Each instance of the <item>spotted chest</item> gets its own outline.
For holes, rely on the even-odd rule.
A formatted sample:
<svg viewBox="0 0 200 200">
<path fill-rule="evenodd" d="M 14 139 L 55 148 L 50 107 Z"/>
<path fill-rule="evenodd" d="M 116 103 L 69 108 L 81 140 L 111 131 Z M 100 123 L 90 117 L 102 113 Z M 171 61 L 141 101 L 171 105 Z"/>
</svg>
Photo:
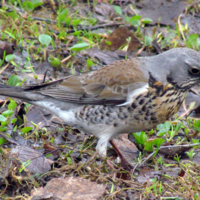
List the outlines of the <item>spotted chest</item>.
<svg viewBox="0 0 200 200">
<path fill-rule="evenodd" d="M 151 88 L 146 94 L 142 94 L 135 98 L 132 104 L 128 106 L 117 106 L 95 105 L 86 105 L 80 108 L 81 109 L 77 112 L 75 114 L 76 119 L 85 123 L 89 126 L 92 124 L 102 124 L 120 128 L 124 131 L 140 131 L 152 128 L 156 126 L 157 124 L 165 122 L 169 118 L 178 111 L 185 97 L 186 93 L 182 91 L 174 89 L 171 85 L 166 86 L 163 90 L 159 90 L 156 88 Z"/>
<path fill-rule="evenodd" d="M 131 118 L 131 120 L 135 120 L 135 124 L 138 125 L 136 124 L 142 125 L 149 128 L 153 128 L 155 126 L 160 123 L 163 123 L 176 113 L 179 109 L 185 97 L 187 92 L 176 89 L 171 86 L 169 86 L 163 90 L 159 92 L 155 89 L 151 89 L 147 94 L 139 95 L 128 109 L 132 109 Z"/>
</svg>

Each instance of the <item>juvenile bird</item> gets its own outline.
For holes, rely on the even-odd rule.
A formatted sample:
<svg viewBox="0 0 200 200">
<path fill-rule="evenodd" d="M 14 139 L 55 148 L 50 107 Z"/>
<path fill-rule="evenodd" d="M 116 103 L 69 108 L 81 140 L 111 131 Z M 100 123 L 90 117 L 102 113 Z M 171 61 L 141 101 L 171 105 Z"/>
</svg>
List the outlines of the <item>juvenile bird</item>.
<svg viewBox="0 0 200 200">
<path fill-rule="evenodd" d="M 78 75 L 71 76 L 52 82 L 39 85 L 23 87 L 16 87 L 0 84 L 0 95 L 16 98 L 47 109 L 52 113 L 56 115 L 66 123 L 79 129 L 87 133 L 97 136 L 99 140 L 96 148 L 99 155 L 103 157 L 106 156 L 107 146 L 110 139 L 121 133 L 130 133 L 147 130 L 156 127 L 159 123 L 163 123 L 178 111 L 189 89 L 200 83 L 200 53 L 194 50 L 186 48 L 176 48 L 155 56 L 149 57 L 141 57 L 118 61 L 108 65 L 98 70 Z"/>
</svg>

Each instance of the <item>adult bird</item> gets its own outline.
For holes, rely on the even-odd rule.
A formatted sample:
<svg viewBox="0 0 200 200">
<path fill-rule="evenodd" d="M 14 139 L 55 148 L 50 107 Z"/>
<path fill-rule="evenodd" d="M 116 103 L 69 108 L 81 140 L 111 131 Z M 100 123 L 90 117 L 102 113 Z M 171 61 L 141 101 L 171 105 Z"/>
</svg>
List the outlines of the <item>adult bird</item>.
<svg viewBox="0 0 200 200">
<path fill-rule="evenodd" d="M 0 84 L 0 95 L 16 98 L 29 103 L 45 108 L 57 116 L 70 126 L 73 126 L 89 134 L 93 134 L 99 138 L 97 146 L 97 152 L 102 157 L 106 156 L 107 146 L 108 142 L 115 136 L 121 133 L 131 133 L 151 129 L 157 126 L 158 124 L 163 123 L 178 111 L 188 91 L 194 86 L 200 83 L 200 55 L 197 51 L 186 48 L 175 48 L 158 55 L 150 57 L 141 57 L 118 61 L 108 65 L 98 70 L 78 75 L 71 76 L 52 82 L 39 85 L 20 87 L 16 87 Z"/>
</svg>

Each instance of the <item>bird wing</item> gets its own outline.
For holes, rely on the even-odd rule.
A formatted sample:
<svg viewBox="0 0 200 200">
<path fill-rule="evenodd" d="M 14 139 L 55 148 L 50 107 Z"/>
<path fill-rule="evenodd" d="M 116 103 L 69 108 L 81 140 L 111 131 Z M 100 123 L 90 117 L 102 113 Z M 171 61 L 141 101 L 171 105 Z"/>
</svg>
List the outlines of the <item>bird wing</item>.
<svg viewBox="0 0 200 200">
<path fill-rule="evenodd" d="M 96 71 L 90 72 L 76 76 L 71 76 L 60 80 L 45 84 L 26 88 L 26 91 L 34 90 L 35 92 L 58 99 L 59 100 L 81 104 L 115 105 L 122 104 L 128 101 L 131 101 L 129 97 L 133 98 L 139 94 L 147 91 L 148 79 L 149 78 L 145 77 L 143 72 L 134 61 L 134 59 L 129 59 L 116 62 L 106 66 Z"/>
</svg>

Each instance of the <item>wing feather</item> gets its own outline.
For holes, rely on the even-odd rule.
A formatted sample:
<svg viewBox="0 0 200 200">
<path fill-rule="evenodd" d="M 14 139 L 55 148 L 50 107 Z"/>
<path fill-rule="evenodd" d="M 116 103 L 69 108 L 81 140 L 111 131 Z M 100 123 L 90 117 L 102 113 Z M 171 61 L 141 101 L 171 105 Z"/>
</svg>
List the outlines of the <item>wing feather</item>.
<svg viewBox="0 0 200 200">
<path fill-rule="evenodd" d="M 59 100 L 77 103 L 80 104 L 96 104 L 115 105 L 122 104 L 126 102 L 129 103 L 134 98 L 135 94 L 146 92 L 148 88 L 148 78 L 138 66 L 138 62 L 137 57 L 133 59 L 118 61 L 106 66 L 96 71 L 86 73 L 76 76 L 72 76 L 53 82 L 34 87 L 26 88 L 26 91 L 35 90 L 35 92 L 58 99 Z"/>
</svg>

